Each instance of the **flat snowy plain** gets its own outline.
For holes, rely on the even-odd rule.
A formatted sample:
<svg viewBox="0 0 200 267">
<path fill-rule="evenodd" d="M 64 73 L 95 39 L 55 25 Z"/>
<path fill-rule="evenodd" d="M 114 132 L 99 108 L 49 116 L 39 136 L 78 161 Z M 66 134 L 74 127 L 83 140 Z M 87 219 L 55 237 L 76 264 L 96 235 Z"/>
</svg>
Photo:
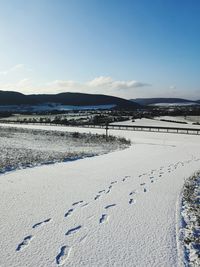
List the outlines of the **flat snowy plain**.
<svg viewBox="0 0 200 267">
<path fill-rule="evenodd" d="M 132 146 L 127 149 L 91 158 L 87 158 L 72 162 L 56 164 L 15 171 L 0 176 L 0 194 L 1 198 L 0 211 L 0 267 L 26 267 L 87 266 L 96 267 L 100 266 L 133 267 L 153 266 L 160 267 L 184 266 L 181 248 L 178 238 L 180 208 L 179 207 L 181 191 L 185 180 L 196 171 L 200 169 L 200 136 L 157 133 L 122 131 L 113 130 L 109 133 L 120 136 L 124 136 L 132 141 Z M 54 130 L 89 132 L 94 133 L 103 133 L 102 129 L 90 129 L 63 127 L 53 127 Z M 49 126 L 20 126 L 19 127 L 47 129 L 53 129 Z"/>
</svg>

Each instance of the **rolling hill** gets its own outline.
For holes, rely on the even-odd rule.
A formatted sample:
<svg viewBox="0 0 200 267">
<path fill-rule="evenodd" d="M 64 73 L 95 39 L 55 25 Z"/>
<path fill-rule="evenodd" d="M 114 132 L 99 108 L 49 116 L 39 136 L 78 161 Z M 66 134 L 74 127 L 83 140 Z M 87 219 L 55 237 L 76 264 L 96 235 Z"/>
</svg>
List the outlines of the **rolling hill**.
<svg viewBox="0 0 200 267">
<path fill-rule="evenodd" d="M 200 102 L 196 101 L 189 100 L 185 99 L 177 98 L 135 98 L 137 99 L 132 99 L 130 100 L 141 105 L 157 105 L 162 104 L 180 105 L 190 105 L 199 104 Z"/>
<path fill-rule="evenodd" d="M 80 93 L 71 93 L 47 94 L 43 94 L 25 95 L 21 93 L 17 92 L 7 91 L 0 91 L 0 106 L 17 105 L 34 105 L 51 104 L 55 104 L 75 106 L 87 106 L 110 105 L 114 105 L 118 108 L 131 109 L 135 109 L 141 106 L 140 105 L 131 101 L 125 99 L 107 95 L 88 94 Z"/>
</svg>

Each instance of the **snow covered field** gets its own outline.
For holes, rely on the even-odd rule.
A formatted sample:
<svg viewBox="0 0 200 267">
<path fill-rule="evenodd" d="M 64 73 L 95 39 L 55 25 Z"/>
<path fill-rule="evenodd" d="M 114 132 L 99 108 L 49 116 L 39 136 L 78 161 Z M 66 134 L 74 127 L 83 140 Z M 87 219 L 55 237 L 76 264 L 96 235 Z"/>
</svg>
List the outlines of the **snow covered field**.
<svg viewBox="0 0 200 267">
<path fill-rule="evenodd" d="M 128 125 L 147 126 L 158 126 L 169 127 L 173 127 L 178 128 L 176 127 L 183 128 L 191 128 L 200 129 L 200 125 L 193 125 L 191 120 L 186 120 L 182 118 L 182 119 L 179 117 L 161 116 L 163 117 L 157 117 L 154 119 L 146 119 L 148 118 L 137 119 L 133 122 L 132 120 L 120 122 L 115 122 L 110 124 Z M 160 121 L 163 119 L 170 120 L 187 122 L 187 124 L 178 123 L 165 121 Z"/>
<path fill-rule="evenodd" d="M 1 246 L 0 257 L 0 267 L 26 267 L 87 266 L 96 267 L 100 266 L 133 267 L 153 266 L 160 267 L 184 266 L 181 244 L 178 239 L 180 223 L 180 196 L 185 180 L 200 168 L 200 136 L 183 135 L 109 130 L 113 135 L 124 136 L 132 141 L 132 146 L 124 150 L 113 152 L 96 157 L 88 158 L 77 161 L 44 166 L 7 173 L 0 176 L 0 194 L 1 198 L 0 211 L 0 242 Z M 67 131 L 75 131 L 97 133 L 104 133 L 102 129 L 67 128 Z M 52 129 L 52 126 L 30 126 L 20 125 L 18 127 L 45 129 Z M 66 127 L 53 127 L 53 130 L 66 131 Z"/>
<path fill-rule="evenodd" d="M 175 116 L 171 117 L 173 116 L 161 116 L 154 119 L 160 120 L 164 119 L 165 120 L 169 120 L 173 121 L 182 122 L 189 124 L 192 124 L 197 122 L 200 123 L 200 116 Z"/>
<path fill-rule="evenodd" d="M 42 164 L 47 164 L 78 159 L 106 153 L 116 150 L 123 149 L 130 145 L 126 140 L 118 139 L 114 137 L 109 137 L 107 141 L 105 135 L 94 135 L 75 132 L 72 133 L 55 131 L 49 130 L 50 131 L 39 129 L 28 129 L 0 126 L 0 148 L 1 152 L 0 165 L 0 173 L 13 170 L 19 168 L 31 167 Z"/>
</svg>

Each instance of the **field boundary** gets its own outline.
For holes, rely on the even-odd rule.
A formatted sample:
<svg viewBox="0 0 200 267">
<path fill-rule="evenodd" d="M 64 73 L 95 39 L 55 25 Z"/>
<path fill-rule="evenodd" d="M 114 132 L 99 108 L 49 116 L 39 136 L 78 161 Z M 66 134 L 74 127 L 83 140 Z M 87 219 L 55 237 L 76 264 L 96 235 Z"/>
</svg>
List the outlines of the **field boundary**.
<svg viewBox="0 0 200 267">
<path fill-rule="evenodd" d="M 34 122 L 28 123 L 24 123 L 13 121 L 7 121 L 1 120 L 0 123 L 11 124 L 19 124 L 38 125 L 48 125 L 57 126 L 70 127 L 89 128 L 96 128 L 108 130 L 120 130 L 139 131 L 151 132 L 162 133 L 174 133 L 179 134 L 196 135 L 200 135 L 200 128 L 190 128 L 176 127 L 156 126 L 148 126 L 142 125 L 144 126 L 134 125 L 117 125 L 113 124 L 103 125 L 69 125 L 50 123 L 37 123 L 39 122 L 32 123 Z"/>
</svg>

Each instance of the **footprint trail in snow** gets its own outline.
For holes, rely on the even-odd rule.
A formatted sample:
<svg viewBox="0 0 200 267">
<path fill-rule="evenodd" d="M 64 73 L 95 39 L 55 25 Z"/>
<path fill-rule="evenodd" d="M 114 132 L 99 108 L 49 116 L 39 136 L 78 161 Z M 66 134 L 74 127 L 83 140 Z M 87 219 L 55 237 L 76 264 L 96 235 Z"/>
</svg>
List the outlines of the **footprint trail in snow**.
<svg viewBox="0 0 200 267">
<path fill-rule="evenodd" d="M 79 213 L 84 206 L 84 212 L 86 209 L 86 216 L 82 224 L 78 224 L 74 227 L 69 229 L 66 233 L 62 233 L 67 237 L 69 236 L 73 239 L 69 239 L 74 242 L 73 246 L 70 244 L 60 246 L 59 252 L 55 258 L 56 264 L 59 266 L 65 265 L 69 258 L 72 247 L 74 248 L 76 244 L 87 240 L 88 234 L 90 232 L 84 233 L 81 238 L 79 231 L 83 228 L 83 225 L 90 221 L 94 225 L 91 227 L 96 227 L 95 221 L 95 217 L 99 215 L 99 226 L 107 222 L 110 216 L 109 213 L 110 209 L 114 214 L 119 203 L 116 204 L 112 199 L 109 199 L 110 204 L 108 203 L 106 205 L 102 203 L 102 209 L 106 210 L 106 213 L 98 214 L 91 214 L 87 213 L 88 205 L 90 207 L 96 203 L 99 203 L 108 197 L 113 198 L 114 194 L 107 196 L 112 191 L 116 192 L 117 188 L 120 188 L 123 184 L 127 184 L 129 188 L 133 186 L 132 191 L 126 192 L 129 199 L 127 204 L 130 205 L 137 204 L 137 194 L 143 195 L 142 193 L 150 192 L 155 183 L 163 179 L 165 175 L 173 172 L 180 168 L 182 168 L 193 161 L 199 161 L 200 159 L 192 158 L 194 159 L 182 162 L 177 162 L 164 167 L 164 166 L 159 167 L 161 168 L 151 170 L 148 172 L 143 173 L 137 176 L 140 180 L 137 184 L 137 179 L 135 183 L 135 180 L 136 176 L 130 176 L 128 175 L 111 181 L 105 188 L 100 190 L 96 193 L 95 197 L 91 198 L 91 201 L 87 202 L 83 200 L 78 201 L 71 203 L 72 207 L 68 209 L 64 215 L 64 217 L 68 219 L 67 222 L 73 220 L 75 209 L 77 214 Z M 18 244 L 16 250 L 18 252 L 28 247 L 33 239 L 33 235 L 29 235 L 25 236 L 21 243 Z M 34 224 L 31 228 L 36 229 L 49 223 L 53 218 L 49 218 Z M 74 235 L 77 236 L 79 241 L 74 241 Z M 126 191 L 127 188 L 123 189 Z"/>
</svg>

